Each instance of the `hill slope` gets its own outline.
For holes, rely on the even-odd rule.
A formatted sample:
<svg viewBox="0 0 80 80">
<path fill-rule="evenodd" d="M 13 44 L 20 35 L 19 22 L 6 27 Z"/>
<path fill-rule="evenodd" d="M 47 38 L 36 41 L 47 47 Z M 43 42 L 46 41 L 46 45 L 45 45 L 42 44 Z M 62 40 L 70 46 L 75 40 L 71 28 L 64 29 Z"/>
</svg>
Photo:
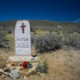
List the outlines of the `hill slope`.
<svg viewBox="0 0 80 80">
<path fill-rule="evenodd" d="M 39 29 L 45 29 L 58 31 L 62 31 L 75 32 L 80 32 L 80 23 L 76 23 L 66 22 L 58 22 L 46 21 L 34 20 L 30 20 L 31 30 L 34 29 L 34 30 Z M 10 31 L 8 30 L 14 31 L 14 28 L 17 20 L 14 20 L 12 21 L 0 22 L 0 30 L 7 30 Z"/>
</svg>

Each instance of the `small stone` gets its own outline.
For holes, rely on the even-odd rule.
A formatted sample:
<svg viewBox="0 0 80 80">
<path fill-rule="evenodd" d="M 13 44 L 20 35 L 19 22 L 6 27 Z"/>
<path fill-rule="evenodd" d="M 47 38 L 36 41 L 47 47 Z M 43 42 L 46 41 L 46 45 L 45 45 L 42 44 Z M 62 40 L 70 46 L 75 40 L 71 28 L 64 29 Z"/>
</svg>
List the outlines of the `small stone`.
<svg viewBox="0 0 80 80">
<path fill-rule="evenodd" d="M 12 70 L 9 74 L 10 77 L 14 79 L 12 80 L 18 79 L 20 77 L 20 73 L 19 70 Z"/>
<path fill-rule="evenodd" d="M 33 74 L 37 72 L 37 66 L 34 66 L 30 69 L 29 70 L 26 75 L 28 75 Z"/>
<path fill-rule="evenodd" d="M 23 67 L 21 65 L 20 67 L 16 67 L 17 70 L 21 70 Z"/>
<path fill-rule="evenodd" d="M 28 76 L 27 78 L 25 75 L 23 80 L 28 80 Z"/>
<path fill-rule="evenodd" d="M 5 65 L 8 67 L 6 68 L 10 68 L 11 66 L 11 64 L 9 63 Z"/>
<path fill-rule="evenodd" d="M 7 76 L 3 74 L 2 73 L 2 78 L 5 78 Z"/>
<path fill-rule="evenodd" d="M 0 75 L 2 75 L 3 71 L 4 70 L 0 69 Z"/>
<path fill-rule="evenodd" d="M 0 70 L 1 74 L 3 71 L 1 68 Z"/>
</svg>

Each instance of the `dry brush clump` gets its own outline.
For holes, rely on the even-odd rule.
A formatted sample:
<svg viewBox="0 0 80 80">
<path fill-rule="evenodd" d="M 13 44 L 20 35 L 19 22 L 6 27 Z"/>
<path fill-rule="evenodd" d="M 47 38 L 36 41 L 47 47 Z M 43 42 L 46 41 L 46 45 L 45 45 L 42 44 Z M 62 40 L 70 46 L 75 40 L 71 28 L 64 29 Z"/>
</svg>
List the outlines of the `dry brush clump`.
<svg viewBox="0 0 80 80">
<path fill-rule="evenodd" d="M 50 33 L 51 34 L 48 34 L 41 36 L 35 38 L 34 43 L 35 47 L 38 53 L 39 52 L 41 53 L 46 52 L 53 51 L 57 49 L 60 49 L 62 45 L 61 42 L 61 37 Z"/>
<path fill-rule="evenodd" d="M 1 33 L 0 34 L 0 48 L 9 48 L 9 40 L 6 39 L 5 36 L 7 34 L 3 33 L 5 34 Z"/>
<path fill-rule="evenodd" d="M 69 33 L 65 34 L 63 37 L 63 41 L 62 39 L 64 45 L 73 47 L 77 49 L 80 49 L 80 35 L 76 34 L 67 34 Z"/>
<path fill-rule="evenodd" d="M 80 35 L 72 33 L 73 34 L 67 33 L 60 34 L 59 32 L 55 32 L 57 33 L 49 33 L 41 36 L 37 36 L 33 35 L 32 38 L 32 42 L 34 45 L 37 51 L 37 52 L 42 53 L 52 51 L 57 50 L 65 46 L 72 47 L 77 48 L 75 49 L 80 49 Z"/>
<path fill-rule="evenodd" d="M 7 53 L 1 49 L 0 50 L 0 68 L 4 68 L 7 60 L 8 58 L 11 54 L 12 53 Z"/>
</svg>

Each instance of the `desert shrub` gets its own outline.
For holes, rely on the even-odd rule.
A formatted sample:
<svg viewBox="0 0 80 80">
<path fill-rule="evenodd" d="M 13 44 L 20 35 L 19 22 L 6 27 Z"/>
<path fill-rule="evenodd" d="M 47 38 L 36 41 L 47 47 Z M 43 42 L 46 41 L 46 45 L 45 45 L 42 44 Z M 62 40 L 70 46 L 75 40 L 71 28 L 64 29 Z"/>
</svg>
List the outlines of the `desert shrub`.
<svg viewBox="0 0 80 80">
<path fill-rule="evenodd" d="M 43 73 L 47 73 L 48 72 L 48 68 L 47 61 L 42 62 L 44 63 L 38 65 L 37 70 L 39 72 Z"/>
<path fill-rule="evenodd" d="M 60 49 L 62 45 L 61 44 L 61 37 L 56 34 L 50 34 L 52 33 L 41 36 L 37 38 L 36 37 L 35 43 L 35 47 L 37 51 L 38 52 L 43 53 L 44 52 L 53 51 L 57 49 Z"/>
<path fill-rule="evenodd" d="M 11 34 L 13 32 L 10 30 L 8 30 L 8 34 Z"/>
<path fill-rule="evenodd" d="M 35 48 L 36 49 L 38 53 L 42 53 L 56 50 L 61 48 L 62 47 L 66 46 L 71 47 L 73 47 L 77 49 L 80 49 L 80 35 L 79 34 L 71 33 L 55 32 L 54 31 L 51 33 L 49 33 L 45 35 L 39 36 L 34 36 L 33 34 L 32 39 L 32 44 L 34 44 Z"/>
<path fill-rule="evenodd" d="M 31 41 L 32 45 L 35 44 L 35 40 L 36 41 L 38 37 L 32 34 L 31 37 Z"/>
<path fill-rule="evenodd" d="M 9 48 L 9 39 L 8 41 L 5 37 L 5 34 L 0 34 L 0 48 Z"/>
<path fill-rule="evenodd" d="M 80 36 L 76 34 L 67 34 L 63 37 L 64 39 L 63 40 L 63 44 L 69 46 L 79 49 L 80 49 Z"/>
</svg>

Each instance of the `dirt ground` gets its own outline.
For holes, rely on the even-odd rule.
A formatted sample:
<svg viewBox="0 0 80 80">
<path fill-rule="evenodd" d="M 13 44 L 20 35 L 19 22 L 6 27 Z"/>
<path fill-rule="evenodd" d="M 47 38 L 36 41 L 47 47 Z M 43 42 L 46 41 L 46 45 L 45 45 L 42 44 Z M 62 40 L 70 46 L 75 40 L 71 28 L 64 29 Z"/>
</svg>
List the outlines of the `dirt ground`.
<svg viewBox="0 0 80 80">
<path fill-rule="evenodd" d="M 48 73 L 46 74 L 43 73 L 39 75 L 32 75 L 25 80 L 80 80 L 80 50 L 76 50 L 74 49 L 68 50 L 60 49 L 60 50 L 52 52 L 50 52 L 40 55 L 41 60 L 47 60 L 48 66 Z M 12 80 L 8 77 L 4 78 L 0 77 L 0 80 Z M 21 78 L 17 79 L 20 80 L 24 80 L 22 76 Z M 0 54 L 0 58 L 1 60 L 1 56 Z M 1 66 L 1 62 L 0 64 Z"/>
</svg>

